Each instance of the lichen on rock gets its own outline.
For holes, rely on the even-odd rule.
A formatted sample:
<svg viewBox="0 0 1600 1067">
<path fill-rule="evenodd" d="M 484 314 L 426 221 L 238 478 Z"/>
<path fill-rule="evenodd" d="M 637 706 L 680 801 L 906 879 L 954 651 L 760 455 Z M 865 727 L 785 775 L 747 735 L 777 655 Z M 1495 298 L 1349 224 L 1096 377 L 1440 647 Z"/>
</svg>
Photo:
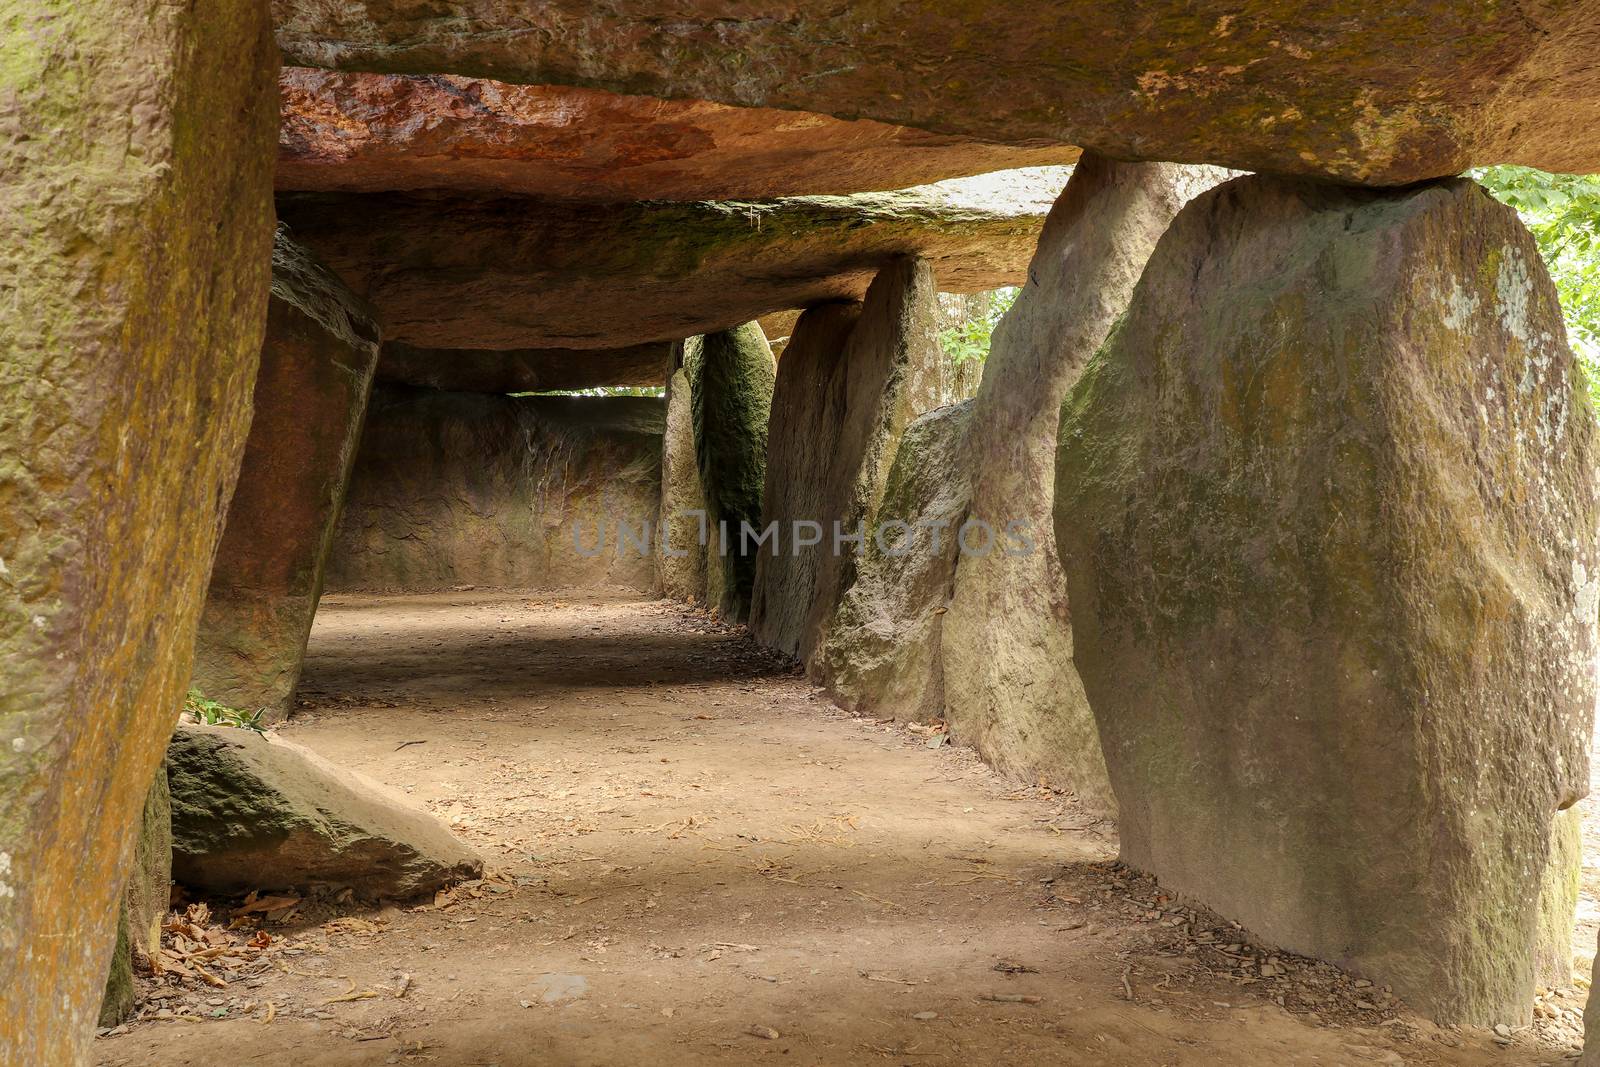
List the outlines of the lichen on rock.
<svg viewBox="0 0 1600 1067">
<path fill-rule="evenodd" d="M 1596 428 L 1551 285 L 1516 215 L 1460 179 L 1385 194 L 1253 176 L 1228 183 L 1188 204 L 1158 245 L 1127 312 L 1062 407 L 1054 522 L 1073 612 L 1075 651 L 1117 797 L 1123 859 L 1271 941 L 1389 984 L 1415 1008 L 1442 1021 L 1492 1023 L 1527 1019 L 1538 969 L 1541 886 L 1550 878 L 1552 818 L 1586 793 L 1595 698 Z"/>
</svg>

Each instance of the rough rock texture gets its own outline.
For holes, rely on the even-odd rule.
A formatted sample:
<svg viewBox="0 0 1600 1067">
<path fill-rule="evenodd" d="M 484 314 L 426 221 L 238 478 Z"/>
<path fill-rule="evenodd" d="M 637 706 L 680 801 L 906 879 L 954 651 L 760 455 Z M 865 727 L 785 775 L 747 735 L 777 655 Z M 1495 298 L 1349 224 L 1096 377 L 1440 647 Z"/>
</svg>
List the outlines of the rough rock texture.
<svg viewBox="0 0 1600 1067">
<path fill-rule="evenodd" d="M 1435 1019 L 1476 1023 L 1528 1021 L 1536 973 L 1538 901 L 1547 872 L 1552 815 L 1585 794 L 1594 693 L 1598 572 L 1595 419 L 1564 334 L 1555 290 L 1517 217 L 1468 181 L 1446 181 L 1386 195 L 1253 177 L 1205 193 L 1182 211 L 1153 254 L 1126 315 L 1063 406 L 1054 519 L 1072 605 L 1076 659 L 1098 724 L 1117 801 L 1123 858 L 1275 943 L 1365 973 Z"/>
<path fill-rule="evenodd" d="M 901 437 L 876 518 L 883 533 L 882 544 L 874 536 L 860 561 L 856 580 L 839 599 L 810 667 L 845 708 L 903 720 L 928 721 L 942 716 L 944 677 L 940 635 L 961 542 L 959 535 L 970 493 L 967 447 L 973 404 L 967 402 L 938 408 L 913 421 Z M 974 534 L 968 542 L 976 548 L 980 539 Z M 905 523 L 910 533 L 891 523 Z"/>
<path fill-rule="evenodd" d="M 931 261 L 944 291 L 974 291 L 1021 283 L 1049 206 L 1067 179 L 1066 168 L 1036 168 L 895 191 L 839 197 L 800 197 L 763 202 L 584 204 L 521 198 L 473 198 L 411 194 L 286 194 L 279 197 L 279 213 L 324 262 L 377 308 L 386 340 L 433 348 L 613 348 L 725 330 L 770 312 L 862 295 L 877 269 L 899 254 L 917 254 Z"/>
<path fill-rule="evenodd" d="M 131 863 L 118 908 L 116 943 L 98 1018 L 99 1026 L 114 1026 L 126 1020 L 135 1008 L 134 957 L 149 958 L 160 949 L 161 926 L 170 905 L 172 843 L 170 798 L 165 766 L 159 768 L 147 794 L 140 821 L 136 824 Z"/>
<path fill-rule="evenodd" d="M 845 591 L 855 579 L 857 554 L 848 541 L 835 548 L 834 523 L 847 536 L 863 523 L 870 533 L 901 434 L 913 418 L 937 405 L 941 356 L 934 327 L 937 315 L 937 284 L 928 263 L 904 256 L 887 265 L 874 280 L 858 312 L 808 311 L 804 331 L 787 352 L 784 393 L 775 399 L 774 410 L 784 412 L 782 440 L 774 439 L 768 453 L 781 464 L 769 484 L 778 495 L 763 522 L 779 522 L 781 542 L 761 548 L 758 570 L 760 611 L 752 614 L 752 630 L 760 641 L 809 660 Z M 819 522 L 823 529 L 819 544 L 801 549 L 789 541 L 794 520 Z"/>
<path fill-rule="evenodd" d="M 460 584 L 510 588 L 621 587 L 649 590 L 654 585 L 654 563 L 641 524 L 655 524 L 664 403 L 653 397 L 502 397 L 382 386 L 375 389 L 345 507 L 327 567 L 327 588 L 340 591 L 418 591 L 448 589 Z M 619 526 L 625 525 L 646 548 L 621 540 Z"/>
<path fill-rule="evenodd" d="M 660 342 L 615 349 L 502 349 L 424 349 L 402 344 L 384 345 L 376 376 L 382 381 L 449 391 L 496 393 L 539 392 L 622 386 L 662 386 L 675 342 Z"/>
<path fill-rule="evenodd" d="M 704 541 L 707 602 L 730 621 L 743 621 L 749 611 L 757 549 L 743 535 L 743 525 L 758 529 L 761 519 L 769 418 L 774 388 L 775 362 L 758 323 L 750 322 L 732 330 L 711 334 L 686 346 L 684 367 L 689 387 L 698 472 L 707 513 L 707 536 Z"/>
<path fill-rule="evenodd" d="M 699 471 L 695 440 L 693 407 L 689 377 L 683 366 L 684 346 L 678 345 L 674 359 L 676 365 L 666 388 L 666 417 L 661 452 L 661 491 L 656 542 L 657 556 L 657 588 L 665 597 L 690 602 L 705 602 L 707 593 L 706 576 L 707 555 L 702 548 L 700 530 L 705 518 L 706 503 Z"/>
<path fill-rule="evenodd" d="M 84 1058 L 103 993 L 129 841 L 189 676 L 194 636 L 212 554 L 248 427 L 250 395 L 266 311 L 272 226 L 270 194 L 277 62 L 264 5 L 228 0 L 175 4 L 150 0 L 46 0 L 0 4 L 0 265 L 5 323 L 0 335 L 0 704 L 0 1063 L 66 1065 Z"/>
<path fill-rule="evenodd" d="M 1225 176 L 1214 168 L 1117 163 L 1087 152 L 1047 221 L 1025 285 L 995 333 L 965 442 L 973 480 L 969 516 L 1003 532 L 1013 523 L 1025 523 L 1002 551 L 961 556 L 953 579 L 954 593 L 942 629 L 947 721 L 955 740 L 972 744 L 993 766 L 1019 777 L 1072 789 L 1090 809 L 1110 814 L 1115 807 L 1091 711 L 1073 663 L 1070 611 L 1052 529 L 1056 433 L 1060 407 L 1070 387 L 1124 309 L 1155 243 L 1187 199 Z"/>
<path fill-rule="evenodd" d="M 416 802 L 350 769 L 336 766 L 297 744 L 248 730 L 181 723 L 168 749 L 168 775 L 171 791 L 174 877 L 185 886 L 214 893 L 241 893 L 249 890 L 302 889 L 312 885 L 350 887 L 360 898 L 402 900 L 434 891 L 454 881 L 481 876 L 484 861 Z"/>
<path fill-rule="evenodd" d="M 1072 163 L 1078 151 L 1066 146 L 1017 147 L 864 121 L 687 100 L 667 100 L 555 85 L 518 85 L 477 78 L 340 73 L 291 66 L 280 74 L 283 115 L 276 182 L 279 190 L 372 191 L 441 189 L 604 201 L 667 200 L 685 201 L 848 193 L 901 188 L 955 177 L 1021 167 Z"/>
<path fill-rule="evenodd" d="M 850 336 L 861 315 L 861 303 L 852 301 L 821 303 L 803 312 L 792 328 L 777 373 L 769 428 L 761 524 L 777 523 L 779 540 L 760 549 L 757 560 L 749 628 L 757 641 L 802 658 L 812 650 L 807 625 L 817 593 L 817 577 L 823 554 L 831 549 L 831 521 L 839 516 L 843 488 L 831 482 L 846 408 L 844 359 Z M 796 522 L 820 523 L 815 533 L 819 543 L 808 548 L 795 543 Z"/>
<path fill-rule="evenodd" d="M 595 4 L 566 0 L 537 6 L 494 0 L 424 9 L 396 0 L 333 5 L 273 0 L 286 62 L 343 69 L 480 75 L 529 84 L 577 84 L 623 92 L 802 110 L 1021 143 L 1077 144 L 1123 159 L 1164 159 L 1393 184 L 1459 172 L 1470 164 L 1514 160 L 1558 171 L 1600 171 L 1600 151 L 1590 133 L 1600 122 L 1600 75 L 1593 63 L 1600 6 L 1593 0 L 1487 6 L 1475 0 L 1424 0 L 1402 5 L 1198 5 L 1178 0 L 1023 6 L 1007 0 L 856 5 L 796 0 L 755 10 L 731 0 Z"/>
<path fill-rule="evenodd" d="M 1574 977 L 1573 937 L 1582 878 L 1582 812 L 1576 807 L 1557 812 L 1552 821 L 1549 857 L 1540 890 L 1534 960 L 1536 985 L 1552 989 L 1570 987 Z"/>
<path fill-rule="evenodd" d="M 273 251 L 273 287 L 247 445 L 213 568 L 197 641 L 194 683 L 209 698 L 237 708 L 264 712 L 266 721 L 279 721 L 288 715 L 322 585 L 323 570 L 343 502 L 362 427 L 379 348 L 377 328 L 355 298 L 280 228 Z"/>
<path fill-rule="evenodd" d="M 1591 995 L 1585 1006 L 1584 1019 L 1584 1042 L 1583 1053 L 1578 1062 L 1579 1067 L 1600 1067 L 1600 999 Z M 1591 994 L 1596 982 L 1600 980 L 1600 953 L 1597 953 L 1591 976 Z"/>
</svg>

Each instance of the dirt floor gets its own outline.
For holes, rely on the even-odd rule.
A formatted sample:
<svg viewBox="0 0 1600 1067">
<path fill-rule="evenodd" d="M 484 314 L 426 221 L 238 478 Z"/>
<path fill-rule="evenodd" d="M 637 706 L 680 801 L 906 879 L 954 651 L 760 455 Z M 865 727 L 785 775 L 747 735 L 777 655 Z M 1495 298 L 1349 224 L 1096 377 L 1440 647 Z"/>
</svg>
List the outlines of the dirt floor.
<svg viewBox="0 0 1600 1067">
<path fill-rule="evenodd" d="M 1490 1030 L 1442 1030 L 1415 1018 L 1381 991 L 1320 965 L 1254 948 L 1242 930 L 1164 899 L 1153 884 L 1116 867 L 1114 829 L 1081 813 L 1068 796 L 1003 780 L 938 735 L 852 717 L 832 706 L 793 669 L 732 631 L 677 605 L 620 596 L 562 597 L 467 591 L 447 595 L 327 598 L 317 620 L 298 714 L 282 732 L 328 757 L 411 793 L 486 854 L 490 876 L 420 905 L 364 907 L 326 898 L 280 908 L 257 933 L 258 912 L 240 920 L 205 981 L 145 980 L 143 1016 L 97 1043 L 100 1065 L 541 1065 L 645 1063 L 1247 1065 L 1288 1064 L 1564 1064 L 1574 1052 L 1583 987 L 1542 998 L 1540 1023 L 1498 1038 Z M 1593 954 L 1597 870 L 1587 867 L 1582 944 Z M 213 901 L 194 918 L 219 929 L 239 902 Z"/>
</svg>

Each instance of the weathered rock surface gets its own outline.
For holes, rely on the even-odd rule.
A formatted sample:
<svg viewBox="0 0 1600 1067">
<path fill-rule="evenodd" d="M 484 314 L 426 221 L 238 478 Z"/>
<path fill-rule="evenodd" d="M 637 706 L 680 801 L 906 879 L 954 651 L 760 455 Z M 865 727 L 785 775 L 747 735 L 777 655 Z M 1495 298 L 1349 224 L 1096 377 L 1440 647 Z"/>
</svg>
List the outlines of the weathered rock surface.
<svg viewBox="0 0 1600 1067">
<path fill-rule="evenodd" d="M 961 179 L 905 190 L 838 197 L 800 197 L 763 202 L 584 204 L 521 198 L 473 198 L 411 194 L 286 194 L 279 198 L 280 217 L 361 296 L 375 305 L 386 340 L 433 348 L 615 348 L 717 332 L 769 313 L 833 299 L 860 298 L 878 269 L 900 254 L 915 254 L 930 261 L 945 291 L 974 291 L 1021 283 L 1046 212 L 1068 177 L 1065 168 L 1041 168 Z"/>
<path fill-rule="evenodd" d="M 1548 877 L 1552 815 L 1584 795 L 1595 694 L 1597 571 L 1594 415 L 1564 335 L 1557 299 L 1532 240 L 1512 213 L 1467 181 L 1448 181 L 1385 195 L 1260 177 L 1233 181 L 1191 202 L 1157 246 L 1124 319 L 1086 370 L 1062 411 L 1055 523 L 1072 606 L 1076 658 L 1100 731 L 1118 806 L 1123 859 L 1276 943 L 1386 982 L 1412 1006 L 1442 1021 L 1525 1022 L 1535 983 L 1541 881 Z"/>
<path fill-rule="evenodd" d="M 1087 152 L 1048 219 L 1025 286 L 995 332 L 965 443 L 973 479 L 969 515 L 1001 533 L 1019 522 L 1027 538 L 1007 537 L 1005 549 L 959 557 L 951 583 L 955 591 L 942 625 L 946 713 L 954 740 L 973 745 L 987 761 L 1013 776 L 1072 789 L 1089 809 L 1111 814 L 1115 808 L 1094 721 L 1073 663 L 1071 617 L 1054 538 L 1052 513 L 1057 423 L 1066 393 L 1123 310 L 1156 242 L 1186 200 L 1226 176 L 1214 168 L 1117 163 Z"/>
<path fill-rule="evenodd" d="M 172 844 L 170 799 L 165 766 L 159 768 L 147 795 L 140 819 L 135 828 L 132 856 L 118 908 L 116 942 L 101 1004 L 98 1026 L 114 1026 L 126 1020 L 135 1008 L 134 959 L 149 959 L 160 949 L 161 926 L 170 905 Z"/>
<path fill-rule="evenodd" d="M 675 346 L 674 369 L 666 387 L 666 418 L 661 453 L 661 493 L 656 542 L 658 588 L 664 597 L 690 602 L 705 602 L 707 594 L 707 555 L 701 544 L 702 524 L 706 523 L 706 502 L 698 468 L 691 387 L 684 365 L 684 345 Z"/>
<path fill-rule="evenodd" d="M 621 540 L 618 525 L 625 525 L 642 540 L 642 523 L 654 524 L 658 502 L 664 402 L 654 397 L 509 397 L 380 386 L 375 390 L 345 505 L 327 567 L 327 588 L 339 591 L 420 591 L 448 589 L 460 584 L 507 588 L 623 587 L 649 591 L 655 582 L 652 552 Z"/>
<path fill-rule="evenodd" d="M 445 75 L 416 76 L 349 73 L 290 67 L 280 74 L 283 115 L 276 180 L 278 189 L 358 192 L 440 189 L 601 201 L 666 200 L 685 201 L 848 193 L 903 188 L 949 178 L 1014 168 L 1072 163 L 1078 151 L 1064 146 L 1013 146 L 875 123 L 770 109 L 733 107 L 697 100 L 668 100 L 556 85 L 524 85 Z"/>
<path fill-rule="evenodd" d="M 275 0 L 273 7 L 286 62 L 353 70 L 480 75 L 529 84 L 577 84 L 623 92 L 802 110 L 1019 143 L 1077 144 L 1121 159 L 1158 159 L 1396 184 L 1460 172 L 1469 165 L 1514 160 L 1556 171 L 1600 171 L 1600 151 L 1590 133 L 1600 122 L 1600 75 L 1592 61 L 1600 9 L 1595 0 L 1488 7 L 1471 0 L 1422 0 L 1409 4 L 1306 7 L 1285 2 L 1224 9 L 1174 0 L 1033 6 L 993 0 L 958 6 L 928 2 L 859 7 L 798 0 L 753 11 L 735 2 L 589 4 L 568 0 L 538 6 L 491 0 L 427 10 L 396 0 L 334 5 Z"/>
<path fill-rule="evenodd" d="M 818 593 L 817 581 L 823 555 L 831 550 L 832 520 L 841 518 L 844 487 L 832 481 L 846 409 L 845 351 L 863 308 L 858 301 L 839 301 L 820 304 L 803 312 L 793 326 L 778 366 L 769 429 L 761 524 L 777 524 L 779 541 L 758 550 L 749 629 L 760 643 L 803 658 L 813 646 L 808 625 Z M 803 539 L 815 540 L 810 548 L 797 543 Z M 817 524 L 800 531 L 796 523 Z"/>
<path fill-rule="evenodd" d="M 419 804 L 348 768 L 336 766 L 297 744 L 248 730 L 183 723 L 169 746 L 168 775 L 171 791 L 174 877 L 185 886 L 216 893 L 241 893 L 249 890 L 302 889 L 312 885 L 350 887 L 361 899 L 407 899 L 483 873 L 483 861 Z"/>
<path fill-rule="evenodd" d="M 249 437 L 214 565 L 197 641 L 194 684 L 209 698 L 237 708 L 264 712 L 265 722 L 279 721 L 288 715 L 322 585 L 323 571 L 354 462 L 379 349 L 378 330 L 364 307 L 280 227 L 273 251 L 273 283 Z"/>
<path fill-rule="evenodd" d="M 126 850 L 190 674 L 194 635 L 216 539 L 248 427 L 249 400 L 266 312 L 272 225 L 270 193 L 276 114 L 272 88 L 278 64 L 264 5 L 218 0 L 179 5 L 151 0 L 84 0 L 72 4 L 7 4 L 0 81 L 0 271 L 5 289 L 0 361 L 0 681 L 0 1063 L 66 1065 L 84 1060 L 104 991 Z"/>
<path fill-rule="evenodd" d="M 775 362 L 759 325 L 751 321 L 737 328 L 691 340 L 686 347 L 684 368 L 689 387 L 698 472 L 706 509 L 705 566 L 707 602 L 730 621 L 744 621 L 749 610 L 756 560 L 756 548 L 744 535 L 744 525 L 757 530 L 761 517 L 769 420 L 774 388 Z"/>
<path fill-rule="evenodd" d="M 938 408 L 913 421 L 900 438 L 876 518 L 883 543 L 873 536 L 858 564 L 855 580 L 838 600 L 809 668 L 841 705 L 849 709 L 903 720 L 930 721 L 943 715 L 945 675 L 940 636 L 960 546 L 960 531 L 971 491 L 966 441 L 974 404 L 967 402 Z M 976 548 L 980 538 L 974 533 L 968 541 Z"/>
<path fill-rule="evenodd" d="M 662 386 L 675 342 L 660 342 L 615 349 L 504 349 L 424 349 L 402 344 L 384 345 L 376 376 L 381 381 L 448 391 L 496 393 L 540 392 L 622 386 Z"/>
<path fill-rule="evenodd" d="M 845 591 L 856 578 L 857 555 L 847 542 L 835 547 L 835 525 L 846 536 L 864 525 L 870 535 L 902 431 L 916 416 L 936 406 L 941 358 L 934 326 L 937 315 L 937 284 L 928 263 L 904 256 L 888 264 L 873 281 L 858 311 L 808 311 L 785 360 L 784 393 L 775 396 L 774 411 L 783 411 L 783 440 L 772 439 L 768 455 L 781 465 L 768 484 L 778 495 L 762 521 L 779 523 L 779 541 L 761 547 L 757 577 L 761 610 L 752 614 L 752 630 L 759 640 L 807 660 L 812 655 Z M 818 543 L 805 548 L 790 540 L 797 520 L 812 520 L 823 527 Z"/>
</svg>

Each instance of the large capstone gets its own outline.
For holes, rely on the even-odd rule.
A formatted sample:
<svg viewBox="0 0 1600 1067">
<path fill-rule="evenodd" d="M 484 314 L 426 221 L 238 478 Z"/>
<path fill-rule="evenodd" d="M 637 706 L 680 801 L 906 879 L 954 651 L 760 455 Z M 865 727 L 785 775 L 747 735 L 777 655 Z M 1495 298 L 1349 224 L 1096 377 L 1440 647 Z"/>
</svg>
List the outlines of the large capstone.
<svg viewBox="0 0 1600 1067">
<path fill-rule="evenodd" d="M 705 554 L 706 601 L 729 620 L 743 621 L 748 613 L 754 576 L 765 473 L 768 428 L 776 372 L 774 358 L 758 323 L 750 322 L 736 328 L 693 339 L 686 347 L 684 369 L 689 391 L 698 474 L 706 512 L 697 547 Z"/>
<path fill-rule="evenodd" d="M 210 565 L 249 424 L 250 399 L 267 307 L 272 236 L 271 175 L 277 114 L 273 84 L 278 66 L 265 5 L 237 0 L 83 0 L 74 3 L 6 4 L 0 75 L 0 259 L 5 321 L 0 333 L 0 724 L 0 1062 L 71 1065 L 86 1059 L 113 945 L 127 848 L 190 676 L 195 632 Z"/>
<path fill-rule="evenodd" d="M 860 5 L 804 0 L 757 8 L 730 0 L 663 5 L 657 0 L 526 2 L 511 0 L 422 5 L 410 0 L 365 0 L 360 4 L 273 0 L 286 63 L 353 70 L 489 76 L 526 84 L 577 84 L 612 90 L 862 118 L 1015 144 L 1075 144 L 1119 158 L 1176 160 L 1394 184 L 1461 172 L 1468 165 L 1513 159 L 1554 171 L 1600 171 L 1600 76 L 1593 59 L 1600 0 L 1490 5 L 1478 0 L 1415 0 L 1402 4 L 1198 4 L 1188 0 L 1113 0 L 1091 4 L 1019 4 L 1014 0 Z"/>
<path fill-rule="evenodd" d="M 435 591 L 462 585 L 514 589 L 613 588 L 649 591 L 656 583 L 650 533 L 656 518 L 664 412 L 661 398 L 624 396 L 503 396 L 383 386 L 376 388 L 327 571 L 327 589 L 342 592 Z"/>
<path fill-rule="evenodd" d="M 858 310 L 825 305 L 806 312 L 786 353 L 773 406 L 783 436 L 770 440 L 768 486 L 775 495 L 763 518 L 776 525 L 776 539 L 762 546 L 757 569 L 757 611 L 752 616 L 752 630 L 759 640 L 806 660 L 812 655 L 844 592 L 855 579 L 857 560 L 872 529 L 901 435 L 912 419 L 937 405 L 942 359 L 935 332 L 937 285 L 932 267 L 924 261 L 903 257 L 886 266 L 874 280 Z"/>
<path fill-rule="evenodd" d="M 237 708 L 264 712 L 267 722 L 287 717 L 322 586 L 323 572 L 355 458 L 378 354 L 377 328 L 359 302 L 280 228 L 273 252 L 273 283 L 266 338 L 255 388 L 251 430 L 212 575 L 198 637 L 194 683 L 209 698 Z"/>
<path fill-rule="evenodd" d="M 995 332 L 963 451 L 973 480 L 970 504 L 961 518 L 992 530 L 998 543 L 988 551 L 954 556 L 953 594 L 941 630 L 945 709 L 954 739 L 973 745 L 988 762 L 1017 777 L 1072 789 L 1088 808 L 1108 812 L 1115 808 L 1093 718 L 1073 661 L 1071 617 L 1052 527 L 1056 433 L 1062 400 L 1127 303 L 1155 244 L 1186 200 L 1225 176 L 1214 168 L 1118 163 L 1087 152 L 1048 219 L 1026 283 Z"/>
<path fill-rule="evenodd" d="M 282 194 L 278 213 L 310 248 L 376 309 L 385 340 L 431 349 L 612 349 L 726 330 L 762 315 L 833 299 L 860 299 L 880 268 L 899 255 L 915 255 L 930 260 L 947 292 L 981 291 L 1022 282 L 1048 208 L 1067 180 L 1067 168 L 1045 167 L 960 179 L 895 191 L 757 201 L 586 203 L 524 197 L 447 195 L 442 193 Z"/>
<path fill-rule="evenodd" d="M 438 189 L 602 201 L 666 200 L 689 201 L 849 193 L 902 188 L 954 177 L 1022 167 L 1071 163 L 1079 153 L 1069 145 L 1016 146 L 883 124 L 685 99 L 670 100 L 557 85 L 515 84 L 459 76 L 352 73 L 289 67 L 280 76 L 283 112 L 276 179 L 279 190 L 362 191 Z"/>
<path fill-rule="evenodd" d="M 584 390 L 605 387 L 661 387 L 676 342 L 656 342 L 613 349 L 428 349 L 397 343 L 385 345 L 378 365 L 377 381 L 450 391 L 501 394 Z"/>
<path fill-rule="evenodd" d="M 419 804 L 354 771 L 330 763 L 297 744 L 249 730 L 181 723 L 168 749 L 168 779 L 171 791 L 173 875 L 180 883 L 198 890 L 226 894 L 275 889 L 348 888 L 363 899 L 407 899 L 483 873 L 483 861 Z"/>
<path fill-rule="evenodd" d="M 1555 290 L 1517 217 L 1469 181 L 1453 180 L 1386 194 L 1257 177 L 1227 183 L 1186 206 L 1155 250 L 1124 318 L 1071 393 L 1060 426 L 1055 524 L 1072 607 L 1076 659 L 1099 728 L 1118 805 L 1123 859 L 1271 941 L 1389 984 L 1414 1007 L 1440 1020 L 1485 1023 L 1527 1020 L 1536 978 L 1541 882 L 1548 876 L 1552 817 L 1584 795 L 1595 692 L 1597 574 L 1594 415 L 1564 333 Z"/>
</svg>

